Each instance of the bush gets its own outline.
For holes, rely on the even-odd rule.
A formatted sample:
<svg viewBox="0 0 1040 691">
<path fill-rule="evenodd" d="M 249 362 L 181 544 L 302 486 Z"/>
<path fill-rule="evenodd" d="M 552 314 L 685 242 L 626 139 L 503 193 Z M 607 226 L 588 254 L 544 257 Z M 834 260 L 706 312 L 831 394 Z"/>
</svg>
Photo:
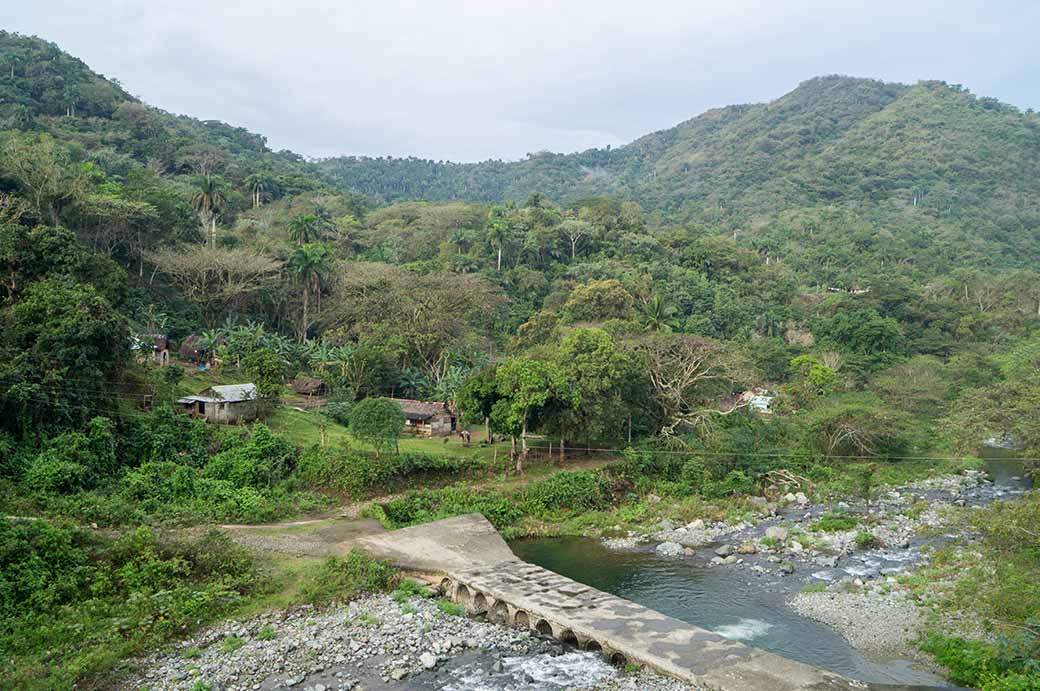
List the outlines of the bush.
<svg viewBox="0 0 1040 691">
<path fill-rule="evenodd" d="M 512 498 L 493 492 L 482 492 L 464 485 L 455 485 L 438 490 L 421 490 L 381 505 L 387 522 L 394 528 L 404 527 L 449 517 L 471 513 L 481 513 L 498 529 L 512 525 L 523 517 L 523 511 Z"/>
<path fill-rule="evenodd" d="M 840 513 L 826 513 L 813 525 L 812 530 L 822 532 L 837 532 L 850 530 L 854 528 L 858 525 L 860 520 L 858 516 Z"/>
<path fill-rule="evenodd" d="M 67 432 L 50 440 L 30 464 L 25 475 L 25 483 L 32 490 L 45 493 L 69 493 L 93 487 L 112 477 L 117 466 L 116 449 L 112 423 L 106 418 L 97 417 L 90 421 L 86 433 L 76 432 Z"/>
<path fill-rule="evenodd" d="M 258 488 L 271 487 L 287 477 L 294 466 L 297 451 L 296 446 L 289 441 L 273 433 L 266 425 L 256 424 L 247 435 L 229 435 L 226 439 L 227 447 L 210 458 L 203 471 L 203 477 L 229 481 L 234 487 L 251 487 Z"/>
<path fill-rule="evenodd" d="M 340 602 L 347 601 L 367 592 L 387 592 L 393 589 L 398 577 L 397 571 L 388 565 L 371 559 L 358 550 L 352 550 L 346 558 L 330 557 L 311 573 L 301 585 L 300 592 L 305 600 L 313 604 L 320 604 L 335 600 Z"/>
<path fill-rule="evenodd" d="M 90 686 L 89 680 L 105 672 L 130 655 L 153 649 L 166 639 L 230 612 L 246 595 L 262 591 L 267 583 L 246 550 L 231 543 L 227 537 L 214 533 L 190 541 L 165 541 L 149 529 L 141 528 L 114 540 L 78 529 L 58 526 L 44 521 L 13 522 L 0 519 L 0 654 L 7 663 L 0 670 L 0 688 L 45 689 Z"/>
<path fill-rule="evenodd" d="M 521 500 L 526 511 L 531 514 L 540 517 L 549 517 L 561 514 L 571 514 L 606 508 L 611 504 L 610 486 L 602 474 L 592 471 L 578 471 L 574 472 L 560 472 L 528 486 L 522 494 Z"/>
<path fill-rule="evenodd" d="M 1034 649 L 1032 658 L 1006 655 L 1002 646 L 932 633 L 925 637 L 920 644 L 921 649 L 931 654 L 935 659 L 949 670 L 950 679 L 956 683 L 966 685 L 986 691 L 1040 691 L 1040 666 Z M 1032 638 L 1035 646 L 1036 637 L 1035 632 Z"/>
</svg>

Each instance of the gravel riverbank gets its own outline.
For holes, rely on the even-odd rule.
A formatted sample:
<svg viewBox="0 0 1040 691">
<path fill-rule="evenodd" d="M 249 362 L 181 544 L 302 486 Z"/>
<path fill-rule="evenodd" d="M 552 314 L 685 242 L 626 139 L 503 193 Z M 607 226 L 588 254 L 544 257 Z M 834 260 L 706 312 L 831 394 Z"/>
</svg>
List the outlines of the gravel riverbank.
<svg viewBox="0 0 1040 691">
<path fill-rule="evenodd" d="M 799 614 L 828 625 L 836 630 L 853 646 L 876 660 L 893 657 L 913 659 L 925 659 L 912 643 L 923 625 L 923 618 L 918 607 L 900 594 L 829 592 L 799 593 L 789 601 L 789 605 Z"/>
<path fill-rule="evenodd" d="M 434 600 L 416 597 L 403 604 L 385 595 L 370 595 L 346 605 L 315 609 L 307 606 L 265 613 L 243 622 L 227 623 L 207 629 L 171 648 L 138 661 L 138 671 L 122 688 L 156 691 L 291 691 L 563 691 L 693 691 L 691 687 L 644 670 L 630 675 L 614 668 L 596 655 L 568 649 L 556 641 L 537 637 L 528 632 L 442 612 Z"/>
</svg>

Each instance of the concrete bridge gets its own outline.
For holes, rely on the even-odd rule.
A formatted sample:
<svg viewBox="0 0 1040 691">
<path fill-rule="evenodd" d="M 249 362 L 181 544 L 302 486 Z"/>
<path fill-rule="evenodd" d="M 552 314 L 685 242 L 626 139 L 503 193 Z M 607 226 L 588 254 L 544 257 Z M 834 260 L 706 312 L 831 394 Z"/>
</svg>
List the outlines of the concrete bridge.
<svg viewBox="0 0 1040 691">
<path fill-rule="evenodd" d="M 357 544 L 370 553 L 439 585 L 446 596 L 465 606 L 470 614 L 483 614 L 500 623 L 526 629 L 572 643 L 585 650 L 600 652 L 615 664 L 636 663 L 705 688 L 721 691 L 843 691 L 869 688 L 865 684 L 731 640 L 618 597 L 597 590 L 550 571 L 517 559 L 491 524 L 479 514 L 452 518 L 405 529 L 360 537 Z"/>
</svg>

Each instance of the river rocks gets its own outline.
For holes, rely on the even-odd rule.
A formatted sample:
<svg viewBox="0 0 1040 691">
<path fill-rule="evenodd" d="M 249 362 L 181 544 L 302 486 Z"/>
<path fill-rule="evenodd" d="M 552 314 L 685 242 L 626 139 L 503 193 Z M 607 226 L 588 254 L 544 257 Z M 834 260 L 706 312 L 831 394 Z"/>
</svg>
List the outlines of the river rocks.
<svg viewBox="0 0 1040 691">
<path fill-rule="evenodd" d="M 749 541 L 742 544 L 737 548 L 736 553 L 743 555 L 753 555 L 757 553 L 757 548 L 754 543 Z"/>
<path fill-rule="evenodd" d="M 720 557 L 727 557 L 734 553 L 734 548 L 730 545 L 722 545 L 715 549 L 715 554 Z"/>
<path fill-rule="evenodd" d="M 424 653 L 420 655 L 419 660 L 420 664 L 426 669 L 433 669 L 437 664 L 437 657 L 430 653 Z"/>
<path fill-rule="evenodd" d="M 684 549 L 681 544 L 674 542 L 664 542 L 656 546 L 655 552 L 662 556 L 675 558 L 683 555 Z"/>
<path fill-rule="evenodd" d="M 798 594 L 790 601 L 790 606 L 800 614 L 834 627 L 853 646 L 866 652 L 878 655 L 897 655 L 918 658 L 917 650 L 909 642 L 918 635 L 922 625 L 923 617 L 916 606 L 901 595 L 895 593 L 885 596 L 872 593 L 863 594 L 857 593 L 823 592 Z"/>
<path fill-rule="evenodd" d="M 793 563 L 789 561 L 781 561 L 778 568 L 780 573 L 784 575 L 792 575 L 795 571 L 795 567 Z"/>
<path fill-rule="evenodd" d="M 781 526 L 771 526 L 765 529 L 765 537 L 771 540 L 774 540 L 781 543 L 787 540 L 788 534 L 788 529 Z"/>
</svg>

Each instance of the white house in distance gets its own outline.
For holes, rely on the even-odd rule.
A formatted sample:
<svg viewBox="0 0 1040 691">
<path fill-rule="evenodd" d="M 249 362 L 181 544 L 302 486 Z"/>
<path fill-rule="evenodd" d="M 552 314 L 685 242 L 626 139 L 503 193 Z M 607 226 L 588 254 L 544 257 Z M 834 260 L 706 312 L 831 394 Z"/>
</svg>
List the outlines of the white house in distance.
<svg viewBox="0 0 1040 691">
<path fill-rule="evenodd" d="M 182 398 L 177 401 L 185 411 L 195 417 L 200 417 L 210 421 L 225 423 L 254 420 L 257 416 L 257 394 L 255 385 L 251 383 L 229 385 L 220 385 L 209 387 L 198 394 Z"/>
<path fill-rule="evenodd" d="M 771 411 L 770 406 L 775 397 L 769 390 L 762 388 L 755 388 L 742 393 L 740 397 L 740 402 L 748 405 L 759 413 L 765 415 L 771 415 Z"/>
</svg>

